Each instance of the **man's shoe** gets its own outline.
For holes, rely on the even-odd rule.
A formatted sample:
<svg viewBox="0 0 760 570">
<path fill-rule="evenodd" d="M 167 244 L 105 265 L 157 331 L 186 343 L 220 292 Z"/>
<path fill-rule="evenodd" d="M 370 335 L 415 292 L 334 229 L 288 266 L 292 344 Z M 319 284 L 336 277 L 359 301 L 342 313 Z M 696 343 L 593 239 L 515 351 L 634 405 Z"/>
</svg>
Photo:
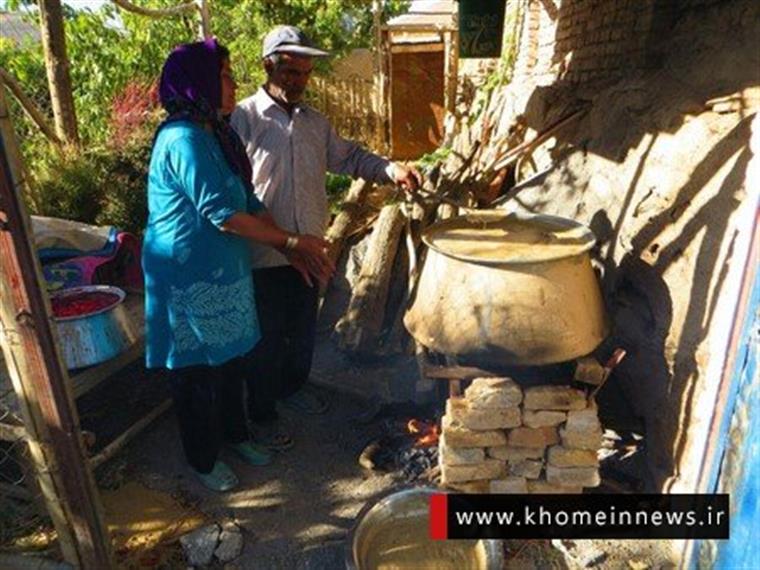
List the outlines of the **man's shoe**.
<svg viewBox="0 0 760 570">
<path fill-rule="evenodd" d="M 282 405 L 294 411 L 310 415 L 321 415 L 327 412 L 329 406 L 327 402 L 315 393 L 311 391 L 302 388 L 302 389 L 288 397 L 281 400 Z"/>
<path fill-rule="evenodd" d="M 276 424 L 254 424 L 251 428 L 252 436 L 251 438 L 256 445 L 263 447 L 271 451 L 284 451 L 293 447 L 294 443 L 291 437 L 280 429 Z"/>
<path fill-rule="evenodd" d="M 246 441 L 235 444 L 229 444 L 228 447 L 241 459 L 246 463 L 253 466 L 262 466 L 270 464 L 272 460 L 272 456 L 263 446 L 255 444 L 251 442 Z"/>
<path fill-rule="evenodd" d="M 239 482 L 237 477 L 228 465 L 221 461 L 217 460 L 211 472 L 207 473 L 201 473 L 194 470 L 195 473 L 204 486 L 212 491 L 221 492 L 226 492 L 236 487 Z"/>
</svg>

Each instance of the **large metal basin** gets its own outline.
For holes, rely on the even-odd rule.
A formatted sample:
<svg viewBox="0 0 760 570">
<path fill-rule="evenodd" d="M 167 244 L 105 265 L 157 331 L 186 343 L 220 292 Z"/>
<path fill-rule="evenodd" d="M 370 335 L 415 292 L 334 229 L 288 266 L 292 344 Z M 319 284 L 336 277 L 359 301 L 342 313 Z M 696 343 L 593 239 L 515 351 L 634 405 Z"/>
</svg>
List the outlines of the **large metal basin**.
<svg viewBox="0 0 760 570">
<path fill-rule="evenodd" d="M 359 514 L 355 524 L 349 533 L 346 549 L 346 567 L 350 570 L 377 570 L 386 569 L 409 570 L 501 570 L 503 566 L 503 549 L 499 540 L 466 540 L 434 541 L 429 538 L 429 502 L 431 494 L 442 492 L 428 488 L 420 487 L 396 491 L 366 505 Z"/>
<path fill-rule="evenodd" d="M 577 222 L 552 216 L 515 214 L 492 210 L 476 212 L 434 224 L 424 232 L 422 239 L 429 247 L 412 304 L 404 318 L 405 326 L 417 341 L 434 351 L 457 356 L 463 361 L 483 366 L 552 364 L 567 361 L 587 354 L 594 350 L 606 336 L 608 329 L 601 292 L 588 253 L 595 241 L 592 232 Z"/>
<path fill-rule="evenodd" d="M 115 357 L 136 342 L 139 337 L 139 332 L 136 325 L 124 307 L 125 292 L 117 287 L 102 285 L 93 285 L 67 289 L 54 293 L 53 297 L 64 297 L 85 292 L 102 292 L 114 294 L 118 297 L 118 302 L 113 306 L 82 316 L 58 317 L 53 319 L 56 324 L 61 351 L 68 369 L 80 368 L 100 363 Z"/>
</svg>

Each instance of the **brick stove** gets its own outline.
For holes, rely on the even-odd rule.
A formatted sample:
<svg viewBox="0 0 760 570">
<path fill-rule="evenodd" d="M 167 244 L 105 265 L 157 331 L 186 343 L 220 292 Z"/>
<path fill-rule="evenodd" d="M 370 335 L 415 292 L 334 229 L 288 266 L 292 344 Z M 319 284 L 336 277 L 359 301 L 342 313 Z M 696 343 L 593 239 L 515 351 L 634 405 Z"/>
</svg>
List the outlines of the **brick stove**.
<svg viewBox="0 0 760 570">
<path fill-rule="evenodd" d="M 458 491 L 477 493 L 580 493 L 585 487 L 596 487 L 600 484 L 598 452 L 602 439 L 602 430 L 596 405 L 582 390 L 566 385 L 540 385 L 523 388 L 510 378 L 500 377 L 475 378 L 462 396 L 451 396 L 446 402 L 446 413 L 442 420 L 442 436 L 439 443 L 439 458 L 442 484 Z"/>
<path fill-rule="evenodd" d="M 449 380 L 449 397 L 446 401 L 446 412 L 442 419 L 438 458 L 442 485 L 457 491 L 469 493 L 554 493 L 575 494 L 600 485 L 599 457 L 604 431 L 600 421 L 595 397 L 613 370 L 625 357 L 626 351 L 618 347 L 603 367 L 594 357 L 584 357 L 577 360 L 572 380 L 548 383 L 526 378 L 516 380 L 477 368 L 454 366 L 427 366 L 424 373 L 430 378 Z M 462 394 L 461 382 L 468 379 L 473 380 Z"/>
</svg>

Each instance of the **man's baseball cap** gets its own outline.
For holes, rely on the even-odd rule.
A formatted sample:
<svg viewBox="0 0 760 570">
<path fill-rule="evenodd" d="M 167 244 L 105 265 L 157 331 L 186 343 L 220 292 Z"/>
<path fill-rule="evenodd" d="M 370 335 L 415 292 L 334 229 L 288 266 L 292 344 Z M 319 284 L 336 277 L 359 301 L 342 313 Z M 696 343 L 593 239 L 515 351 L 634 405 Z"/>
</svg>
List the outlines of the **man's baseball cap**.
<svg viewBox="0 0 760 570">
<path fill-rule="evenodd" d="M 316 57 L 330 56 L 329 52 L 324 51 L 316 48 L 302 30 L 294 26 L 281 25 L 275 28 L 266 35 L 263 41 L 262 59 L 276 53 L 286 53 Z"/>
</svg>

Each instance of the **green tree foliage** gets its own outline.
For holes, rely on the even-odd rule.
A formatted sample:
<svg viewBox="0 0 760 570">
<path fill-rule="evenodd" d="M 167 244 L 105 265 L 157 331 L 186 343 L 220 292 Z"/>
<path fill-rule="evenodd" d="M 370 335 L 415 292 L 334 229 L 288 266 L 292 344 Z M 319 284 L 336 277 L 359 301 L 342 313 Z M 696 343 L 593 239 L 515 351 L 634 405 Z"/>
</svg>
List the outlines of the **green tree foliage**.
<svg viewBox="0 0 760 570">
<path fill-rule="evenodd" d="M 102 225 L 112 225 L 137 234 L 142 233 L 147 217 L 147 206 L 145 189 L 150 152 L 150 145 L 144 140 L 136 140 L 116 149 L 101 147 L 91 147 L 79 153 L 71 155 L 50 154 L 43 160 L 39 160 L 36 165 L 35 203 L 29 207 L 33 213 Z"/>
<path fill-rule="evenodd" d="M 243 94 L 251 91 L 264 79 L 260 59 L 261 42 L 266 33 L 274 26 L 284 24 L 296 25 L 305 30 L 315 43 L 337 56 L 357 47 L 369 47 L 372 43 L 372 16 L 369 0 L 290 0 L 286 2 L 279 0 L 218 0 L 214 5 L 215 15 L 224 13 L 225 17 L 213 17 L 214 33 L 227 43 L 233 55 L 235 71 L 240 80 Z M 386 1 L 385 16 L 402 12 L 409 3 L 399 0 Z M 322 66 L 317 70 L 324 72 L 330 60 L 316 60 Z"/>
<path fill-rule="evenodd" d="M 69 57 L 78 121 L 83 138 L 96 144 L 109 139 L 112 130 L 109 122 L 113 101 L 133 82 L 153 82 L 159 76 L 162 63 L 172 47 L 180 43 L 195 40 L 195 27 L 183 18 L 169 18 L 157 20 L 117 11 L 113 6 L 107 5 L 97 12 L 79 11 L 70 14 L 66 21 L 67 48 Z M 117 18 L 121 20 L 123 28 L 116 26 Z"/>
<path fill-rule="evenodd" d="M 197 40 L 199 20 L 196 14 L 154 19 L 121 10 L 109 3 L 97 11 L 64 9 L 66 37 L 79 127 L 85 142 L 98 142 L 108 140 L 110 133 L 108 122 L 113 99 L 132 82 L 148 83 L 157 79 L 167 54 L 176 44 Z M 233 65 L 240 84 L 239 94 L 245 97 L 263 80 L 260 52 L 261 41 L 268 30 L 277 24 L 289 23 L 304 28 L 319 45 L 339 55 L 355 47 L 365 47 L 371 44 L 372 15 L 367 0 L 217 0 L 209 4 L 212 9 L 212 31 L 232 52 Z M 38 103 L 47 99 L 46 78 L 41 45 L 29 43 L 19 47 L 6 42 L 0 44 L 0 65 L 14 73 Z M 164 8 L 177 5 L 180 0 L 132 0 L 135 5 L 148 8 Z M 385 8 L 389 14 L 400 12 L 406 3 L 399 0 L 393 0 Z M 36 23 L 36 14 L 30 13 L 30 22 Z"/>
<path fill-rule="evenodd" d="M 38 136 L 30 136 L 29 124 L 24 124 L 19 133 L 24 155 L 37 184 L 36 199 L 29 205 L 34 212 L 91 222 L 116 224 L 135 231 L 144 223 L 146 170 L 153 130 L 162 116 L 149 101 L 149 86 L 156 84 L 165 58 L 174 46 L 198 39 L 200 19 L 196 13 L 155 19 L 124 11 L 109 3 L 96 11 L 64 8 L 65 30 L 79 131 L 86 150 L 76 156 L 59 156 Z M 260 53 L 263 36 L 276 24 L 291 24 L 301 26 L 318 45 L 338 56 L 356 47 L 366 47 L 372 44 L 372 17 L 369 0 L 215 0 L 210 3 L 212 33 L 230 49 L 241 98 L 253 92 L 264 79 Z M 28 42 L 19 47 L 7 41 L 0 41 L 0 65 L 14 74 L 41 108 L 49 111 L 50 105 L 41 44 Z M 156 9 L 179 5 L 180 0 L 131 0 L 137 6 Z M 7 5 L 11 10 L 25 5 L 30 23 L 38 24 L 34 1 L 10 0 Z M 409 3 L 401 0 L 386 1 L 386 15 L 402 12 Z M 330 64 L 327 60 L 319 62 L 323 73 Z M 125 136 L 125 129 L 132 129 L 132 136 Z"/>
</svg>

